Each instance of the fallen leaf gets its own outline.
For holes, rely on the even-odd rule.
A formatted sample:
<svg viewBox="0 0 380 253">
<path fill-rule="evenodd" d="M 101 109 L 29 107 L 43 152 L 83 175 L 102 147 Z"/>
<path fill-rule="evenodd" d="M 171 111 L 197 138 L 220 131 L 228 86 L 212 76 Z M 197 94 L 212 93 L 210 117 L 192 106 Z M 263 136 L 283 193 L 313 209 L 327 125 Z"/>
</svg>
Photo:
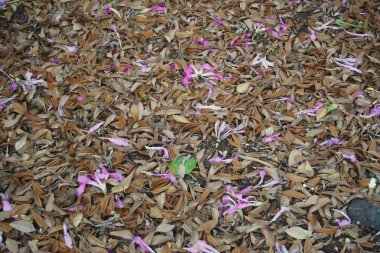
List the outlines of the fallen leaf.
<svg viewBox="0 0 380 253">
<path fill-rule="evenodd" d="M 311 236 L 311 232 L 309 232 L 309 231 L 297 226 L 286 229 L 285 231 L 288 235 L 296 239 L 302 240 L 307 238 Z"/>
</svg>

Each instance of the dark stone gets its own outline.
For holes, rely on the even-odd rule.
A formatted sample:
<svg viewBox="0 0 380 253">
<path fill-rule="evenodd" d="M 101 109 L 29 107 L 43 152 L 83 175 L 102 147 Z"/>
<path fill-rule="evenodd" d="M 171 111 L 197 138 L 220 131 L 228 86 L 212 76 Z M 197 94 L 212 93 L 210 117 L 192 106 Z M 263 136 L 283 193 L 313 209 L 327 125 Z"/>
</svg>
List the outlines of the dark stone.
<svg viewBox="0 0 380 253">
<path fill-rule="evenodd" d="M 347 213 L 350 218 L 351 218 L 352 222 L 352 223 L 357 224 L 363 227 L 370 228 L 378 230 L 380 230 L 380 206 L 374 203 L 372 203 L 363 199 L 353 199 L 349 204 L 347 209 Z"/>
</svg>

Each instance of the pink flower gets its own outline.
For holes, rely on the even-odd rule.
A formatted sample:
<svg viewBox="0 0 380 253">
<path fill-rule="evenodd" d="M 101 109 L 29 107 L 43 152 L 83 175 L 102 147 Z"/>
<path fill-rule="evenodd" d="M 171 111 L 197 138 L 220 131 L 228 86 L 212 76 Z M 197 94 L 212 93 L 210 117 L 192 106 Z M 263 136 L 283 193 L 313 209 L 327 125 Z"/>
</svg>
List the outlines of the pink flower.
<svg viewBox="0 0 380 253">
<path fill-rule="evenodd" d="M 154 11 L 163 12 L 167 9 L 165 5 L 161 4 L 162 5 L 157 5 L 149 7 L 149 11 Z"/>
<path fill-rule="evenodd" d="M 366 115 L 360 114 L 359 117 L 365 118 L 369 118 L 373 117 L 380 116 L 380 104 L 376 104 L 368 115 Z"/>
<path fill-rule="evenodd" d="M 315 33 L 313 29 L 312 32 L 309 36 L 310 40 L 312 41 L 316 41 L 317 38 Z"/>
<path fill-rule="evenodd" d="M 270 222 L 271 222 L 271 223 L 275 221 L 285 212 L 290 212 L 290 211 L 289 207 L 283 206 L 281 206 L 281 208 L 277 214 L 272 218 Z"/>
<path fill-rule="evenodd" d="M 278 241 L 276 241 L 276 247 L 277 253 L 298 253 L 300 252 L 299 248 L 295 248 L 295 249 L 289 252 L 286 248 L 285 245 L 280 245 Z"/>
<path fill-rule="evenodd" d="M 182 248 L 185 250 L 191 253 L 219 253 L 219 251 L 214 248 L 206 243 L 206 242 L 202 240 L 198 240 L 193 246 L 189 247 Z"/>
<path fill-rule="evenodd" d="M 79 186 L 76 191 L 77 197 L 79 197 L 84 193 L 87 183 L 88 185 L 89 178 L 86 176 L 81 176 L 79 175 L 77 179 L 77 180 L 79 184 Z"/>
<path fill-rule="evenodd" d="M 264 179 L 266 175 L 266 171 L 262 170 L 259 170 L 260 180 L 257 186 L 261 185 L 264 181 Z"/>
<path fill-rule="evenodd" d="M 254 206 L 258 204 L 255 200 L 251 200 L 255 198 L 253 196 L 249 196 L 245 198 L 242 196 L 245 195 L 251 191 L 251 187 L 247 187 L 243 189 L 238 193 L 235 193 L 231 185 L 227 185 L 226 187 L 226 191 L 227 195 L 224 195 L 222 198 L 223 208 L 226 209 L 223 214 L 225 214 L 223 215 L 235 213 L 245 208 L 250 206 Z"/>
<path fill-rule="evenodd" d="M 356 156 L 353 154 L 350 155 L 338 152 L 338 153 L 342 155 L 343 159 L 347 159 L 351 161 L 353 163 L 355 163 L 357 160 Z"/>
<path fill-rule="evenodd" d="M 133 238 L 133 242 L 139 245 L 140 247 L 144 252 L 155 253 L 155 251 L 146 244 L 140 236 L 136 236 Z"/>
<path fill-rule="evenodd" d="M 202 64 L 199 70 L 192 64 L 190 64 L 186 67 L 185 71 L 185 75 L 183 79 L 184 86 L 185 85 L 188 89 L 189 85 L 189 82 L 190 78 L 196 78 L 200 77 L 205 79 L 211 84 L 215 83 L 212 81 L 216 79 L 220 80 L 223 79 L 223 76 L 215 72 L 212 67 L 208 64 Z"/>
<path fill-rule="evenodd" d="M 333 28 L 335 27 L 327 26 L 335 20 L 333 19 L 331 20 L 330 20 L 324 23 L 320 26 L 316 28 L 314 28 L 314 30 L 319 31 L 329 28 Z"/>
<path fill-rule="evenodd" d="M 358 98 L 364 98 L 364 92 L 359 90 L 355 92 L 355 97 Z"/>
<path fill-rule="evenodd" d="M 253 60 L 251 64 L 253 66 L 260 64 L 266 69 L 268 69 L 268 67 L 272 67 L 274 66 L 273 63 L 266 60 L 266 56 L 263 56 L 262 58 L 262 54 L 258 54 Z"/>
<path fill-rule="evenodd" d="M 279 15 L 280 24 L 280 28 L 284 31 L 285 31 L 288 29 L 288 25 L 287 27 L 286 22 L 285 24 Z"/>
<path fill-rule="evenodd" d="M 115 195 L 115 200 L 119 208 L 120 209 L 121 209 L 125 207 L 120 198 L 118 194 Z"/>
<path fill-rule="evenodd" d="M 175 176 L 171 174 L 164 174 L 158 173 L 154 173 L 151 175 L 167 179 L 174 183 L 177 183 L 178 182 Z"/>
<path fill-rule="evenodd" d="M 90 128 L 87 132 L 87 134 L 90 134 L 98 130 L 105 122 L 101 122 L 97 124 Z"/>
<path fill-rule="evenodd" d="M 230 42 L 230 46 L 233 47 L 235 47 L 241 43 L 241 40 L 239 38 L 235 38 L 234 40 Z"/>
<path fill-rule="evenodd" d="M 66 223 L 63 223 L 63 230 L 65 243 L 68 248 L 72 249 L 73 247 L 73 242 L 71 237 L 68 231 L 68 229 Z"/>
<path fill-rule="evenodd" d="M 50 61 L 51 63 L 55 64 L 59 64 L 58 60 L 56 58 L 52 57 L 51 56 Z"/>
<path fill-rule="evenodd" d="M 347 69 L 354 72 L 361 73 L 362 73 L 362 71 L 354 66 L 356 65 L 357 61 L 355 58 L 344 58 L 346 59 L 335 58 L 335 63 L 339 66 L 343 68 Z"/>
<path fill-rule="evenodd" d="M 215 16 L 215 22 L 217 27 L 219 27 L 223 26 L 223 21 L 221 20 L 223 20 L 221 16 Z"/>
<path fill-rule="evenodd" d="M 111 24 L 110 27 L 111 30 L 115 33 L 117 38 L 120 39 L 120 35 L 117 29 L 117 26 L 115 24 Z"/>
<path fill-rule="evenodd" d="M 316 114 L 324 105 L 325 104 L 321 102 L 317 102 L 313 107 L 312 109 L 302 110 L 298 112 L 297 111 L 297 115 L 304 116 L 302 115 L 316 116 Z"/>
<path fill-rule="evenodd" d="M 23 88 L 26 93 L 30 91 L 30 89 L 34 89 L 38 87 L 42 84 L 46 82 L 45 81 L 40 79 L 36 79 L 32 78 L 33 74 L 29 71 L 24 74 L 25 80 L 25 81 L 22 85 Z"/>
<path fill-rule="evenodd" d="M 163 158 L 165 159 L 169 159 L 170 157 L 169 158 L 169 153 L 167 149 L 163 147 L 153 147 L 145 146 L 146 149 L 150 150 L 154 150 L 163 151 Z"/>
<path fill-rule="evenodd" d="M 225 156 L 221 157 L 217 156 L 212 157 L 214 158 L 209 159 L 209 162 L 212 163 L 224 163 L 228 164 L 232 163 L 233 160 L 231 159 L 225 159 L 224 160 Z"/>
<path fill-rule="evenodd" d="M 6 194 L 1 194 L 2 198 L 3 211 L 9 211 L 13 210 L 13 207 L 9 200 L 9 196 L 6 192 Z"/>
<path fill-rule="evenodd" d="M 118 181 L 122 181 L 124 178 L 121 174 L 116 172 L 110 173 L 107 169 L 103 164 L 99 164 L 98 166 L 102 169 L 102 173 L 98 173 L 100 179 L 105 180 L 106 180 L 110 177 L 113 178 Z"/>
<path fill-rule="evenodd" d="M 281 133 L 278 133 L 265 137 L 263 141 L 266 143 L 268 143 L 276 141 L 278 137 Z"/>
<path fill-rule="evenodd" d="M 111 137 L 107 138 L 102 138 L 100 139 L 105 139 L 114 144 L 118 145 L 122 147 L 128 147 L 129 145 L 129 144 L 128 140 L 120 137 Z"/>
<path fill-rule="evenodd" d="M 13 92 L 17 90 L 18 88 L 18 83 L 16 82 L 12 82 L 10 85 L 10 90 Z"/>
<path fill-rule="evenodd" d="M 99 190 L 100 188 L 105 195 L 107 191 L 106 184 L 102 182 L 101 183 L 102 174 L 100 173 L 95 172 L 93 176 L 94 181 L 90 179 L 86 176 L 84 176 L 78 175 L 77 181 L 78 179 L 79 186 L 76 191 L 77 195 L 77 197 L 79 197 L 84 193 L 86 186 L 87 185 L 89 184 L 99 188 Z"/>
<path fill-rule="evenodd" d="M 250 39 L 254 36 L 253 35 L 250 31 L 249 33 L 246 33 L 244 37 L 246 39 Z"/>
<path fill-rule="evenodd" d="M 351 224 L 351 220 L 349 216 L 343 212 L 339 210 L 333 209 L 332 210 L 337 212 L 341 214 L 344 218 L 340 220 L 337 222 L 339 226 L 340 228 L 341 226 L 341 228 L 350 224 Z"/>
<path fill-rule="evenodd" d="M 200 38 L 196 38 L 195 41 L 196 43 L 202 45 L 206 46 L 210 46 L 212 44 L 210 42 L 203 40 L 205 39 Z"/>
<path fill-rule="evenodd" d="M 132 67 L 128 66 L 124 68 L 123 68 L 122 72 L 124 73 L 128 73 L 131 69 L 132 71 Z"/>
<path fill-rule="evenodd" d="M 330 147 L 335 145 L 339 145 L 340 144 L 340 140 L 337 138 L 332 138 L 330 139 L 325 141 L 319 144 L 319 146 L 326 146 Z"/>
<path fill-rule="evenodd" d="M 265 24 L 261 23 L 253 23 L 253 27 L 255 31 L 255 33 L 257 33 L 262 32 L 267 30 L 267 27 L 266 29 Z"/>
<path fill-rule="evenodd" d="M 108 15 L 112 10 L 112 8 L 110 7 L 106 7 L 104 10 L 104 14 Z"/>
<path fill-rule="evenodd" d="M 84 101 L 84 97 L 80 96 L 78 96 L 77 99 L 78 102 L 80 102 Z"/>
<path fill-rule="evenodd" d="M 78 48 L 75 46 L 70 46 L 72 47 L 66 46 L 65 46 L 67 50 L 71 53 L 77 53 L 78 52 Z"/>
<path fill-rule="evenodd" d="M 358 37 L 363 38 L 371 37 L 371 34 L 363 34 L 353 33 L 345 30 L 346 33 L 350 35 Z"/>
</svg>

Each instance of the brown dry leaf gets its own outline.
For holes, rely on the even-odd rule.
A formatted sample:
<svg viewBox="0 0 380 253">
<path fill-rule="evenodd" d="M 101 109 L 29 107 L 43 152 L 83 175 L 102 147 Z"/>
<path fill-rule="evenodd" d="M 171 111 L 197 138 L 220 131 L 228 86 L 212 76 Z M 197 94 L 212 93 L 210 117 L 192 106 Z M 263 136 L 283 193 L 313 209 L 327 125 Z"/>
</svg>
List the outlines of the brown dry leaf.
<svg viewBox="0 0 380 253">
<path fill-rule="evenodd" d="M 299 150 L 292 150 L 289 155 L 288 161 L 288 165 L 291 166 L 292 166 L 306 159 Z"/>
<path fill-rule="evenodd" d="M 177 122 L 185 124 L 190 124 L 191 122 L 183 116 L 179 115 L 173 115 L 172 118 Z"/>
<path fill-rule="evenodd" d="M 118 237 L 128 240 L 132 240 L 134 236 L 131 232 L 130 230 L 124 229 L 125 230 L 112 231 L 111 230 L 110 235 L 117 237 Z"/>
</svg>

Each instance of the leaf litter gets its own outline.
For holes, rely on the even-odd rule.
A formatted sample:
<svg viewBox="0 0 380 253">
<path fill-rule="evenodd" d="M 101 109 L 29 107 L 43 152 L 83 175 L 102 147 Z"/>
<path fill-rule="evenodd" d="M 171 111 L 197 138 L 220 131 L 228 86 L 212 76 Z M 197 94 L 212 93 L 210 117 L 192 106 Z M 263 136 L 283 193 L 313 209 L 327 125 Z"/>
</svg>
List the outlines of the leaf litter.
<svg viewBox="0 0 380 253">
<path fill-rule="evenodd" d="M 378 2 L 373 1 L 164 1 L 18 1 L 2 0 L 0 4 L 0 173 L 0 252 L 304 252 L 379 252 L 380 242 L 376 230 L 354 223 L 347 214 L 347 204 L 358 197 L 379 204 L 380 155 L 379 150 L 379 70 L 380 54 L 378 50 L 379 28 Z"/>
</svg>

